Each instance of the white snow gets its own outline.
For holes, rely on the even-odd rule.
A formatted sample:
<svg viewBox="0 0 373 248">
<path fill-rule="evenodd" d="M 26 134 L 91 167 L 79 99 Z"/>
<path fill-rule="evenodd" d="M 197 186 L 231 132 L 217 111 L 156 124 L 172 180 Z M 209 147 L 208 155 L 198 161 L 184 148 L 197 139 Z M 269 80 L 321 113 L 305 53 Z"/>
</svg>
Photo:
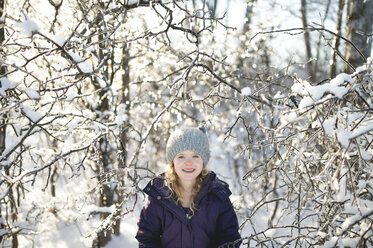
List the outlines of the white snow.
<svg viewBox="0 0 373 248">
<path fill-rule="evenodd" d="M 350 131 L 342 129 L 337 129 L 336 132 L 338 141 L 340 142 L 342 146 L 346 148 L 347 147 L 348 147 L 350 140 Z"/>
<path fill-rule="evenodd" d="M 40 95 L 39 94 L 36 90 L 29 88 L 26 87 L 23 89 L 24 91 L 30 99 L 34 99 L 36 100 L 40 99 Z"/>
<path fill-rule="evenodd" d="M 334 181 L 338 184 L 338 189 L 335 195 L 335 200 L 339 202 L 344 202 L 348 200 L 353 199 L 353 197 L 346 189 L 346 176 L 343 176 L 339 181 L 337 180 Z M 341 173 L 342 175 L 346 173 L 347 172 L 344 168 Z"/>
<path fill-rule="evenodd" d="M 318 231 L 317 234 L 317 236 L 320 236 L 322 238 L 326 238 L 328 234 L 324 232 L 320 231 Z"/>
<path fill-rule="evenodd" d="M 367 216 L 371 216 L 373 213 L 373 205 L 371 202 L 370 206 L 366 207 L 360 207 L 359 210 L 361 210 L 357 213 L 347 218 L 346 218 L 341 227 L 341 232 L 343 232 L 347 230 L 350 226 L 354 224 L 361 219 L 363 219 L 367 217 Z"/>
<path fill-rule="evenodd" d="M 20 29 L 20 34 L 23 35 L 30 37 L 34 34 L 34 33 L 39 31 L 39 27 L 37 23 L 31 20 L 26 17 L 26 19 L 24 22 L 20 22 L 15 24 L 15 27 Z"/>
<path fill-rule="evenodd" d="M 357 238 L 343 238 L 342 241 L 341 241 L 344 247 L 359 247 L 357 246 L 360 239 L 359 237 Z"/>
<path fill-rule="evenodd" d="M 277 229 L 271 229 L 273 228 L 266 230 L 264 233 L 266 237 L 277 237 L 275 236 L 277 231 L 275 230 Z"/>
<path fill-rule="evenodd" d="M 324 128 L 326 134 L 332 136 L 333 134 L 334 127 L 335 125 L 335 120 L 336 122 L 335 118 L 330 118 L 325 120 L 324 120 L 323 124 L 323 128 Z"/>
<path fill-rule="evenodd" d="M 8 78 L 4 77 L 3 77 L 1 78 L 0 79 L 1 84 L 0 91 L 0 96 L 5 96 L 5 92 L 9 89 L 15 88 L 18 85 L 15 83 L 10 82 Z"/>
<path fill-rule="evenodd" d="M 76 96 L 77 95 L 73 92 L 69 91 L 66 95 L 67 98 L 65 99 L 68 101 L 72 101 Z"/>
<path fill-rule="evenodd" d="M 121 126 L 122 124 L 128 120 L 128 115 L 126 113 L 126 105 L 124 104 L 120 104 L 118 107 L 117 112 L 116 119 L 115 121 L 117 126 Z"/>
<path fill-rule="evenodd" d="M 79 63 L 83 61 L 84 59 L 82 57 L 75 53 L 71 51 L 68 51 L 68 53 L 74 61 L 74 62 Z"/>
<path fill-rule="evenodd" d="M 58 64 L 57 64 L 53 66 L 57 71 L 61 71 L 66 69 L 69 68 L 69 65 L 61 63 L 60 63 Z"/>
<path fill-rule="evenodd" d="M 82 63 L 78 63 L 78 66 L 83 73 L 92 73 L 93 71 L 93 66 L 90 64 L 86 62 L 80 62 Z"/>
<path fill-rule="evenodd" d="M 106 81 L 99 77 L 96 77 L 97 82 L 99 83 L 101 88 L 103 88 L 107 86 L 107 83 L 105 82 Z"/>
<path fill-rule="evenodd" d="M 79 125 L 83 120 L 84 119 L 78 117 L 76 118 L 75 118 L 66 125 L 68 128 L 69 132 L 71 132 L 79 126 Z"/>
<path fill-rule="evenodd" d="M 347 82 L 351 84 L 353 83 L 353 79 L 351 75 L 344 73 L 340 73 L 342 74 L 337 75 L 335 78 L 330 81 L 330 84 L 335 86 L 339 86 L 345 83 L 346 82 Z"/>
<path fill-rule="evenodd" d="M 128 0 L 126 1 L 128 5 L 138 4 L 139 2 L 139 0 Z"/>
<path fill-rule="evenodd" d="M 308 96 L 306 97 L 305 97 L 300 101 L 299 106 L 300 109 L 308 107 L 314 104 L 315 101 L 310 97 Z"/>
<path fill-rule="evenodd" d="M 368 121 L 370 122 L 361 123 L 358 128 L 351 132 L 351 131 L 341 128 L 339 128 L 335 130 L 337 137 L 338 141 L 345 147 L 348 147 L 349 142 L 353 139 L 358 137 L 373 130 L 373 121 Z M 331 127 L 329 127 L 328 132 L 332 132 Z M 370 156 L 369 155 L 365 153 L 366 156 Z M 327 124 L 326 124 L 327 127 L 329 125 Z M 325 128 L 325 124 L 324 127 Z"/>
<path fill-rule="evenodd" d="M 93 66 L 84 60 L 82 57 L 75 53 L 71 51 L 68 52 L 68 53 L 77 65 L 82 72 L 85 73 L 92 73 L 93 71 Z"/>
<path fill-rule="evenodd" d="M 115 211 L 116 209 L 115 205 L 113 205 L 109 207 L 99 207 L 96 205 L 88 205 L 83 208 L 82 213 L 89 214 L 93 212 L 107 213 L 111 213 Z"/>
<path fill-rule="evenodd" d="M 251 88 L 247 87 L 244 87 L 241 91 L 244 96 L 250 96 L 252 93 Z"/>
<path fill-rule="evenodd" d="M 319 248 L 331 248 L 336 247 L 336 245 L 338 241 L 338 237 L 331 237 L 331 239 L 325 242 L 323 245 L 319 246 Z"/>
<path fill-rule="evenodd" d="M 3 158 L 7 157 L 9 153 L 13 150 L 26 135 L 26 132 L 23 133 L 23 134 L 17 137 L 12 136 L 7 134 L 7 138 L 6 147 L 2 154 L 0 156 L 0 160 L 4 159 Z M 4 162 L 6 163 L 1 165 L 6 165 L 10 162 Z"/>
<path fill-rule="evenodd" d="M 281 99 L 285 97 L 287 97 L 280 91 L 278 91 L 273 98 L 276 99 Z"/>
<path fill-rule="evenodd" d="M 291 113 L 287 113 L 283 115 L 282 116 L 281 120 L 282 120 L 286 123 L 290 123 L 294 122 L 298 120 L 298 117 L 296 112 L 289 112 Z"/>
<path fill-rule="evenodd" d="M 312 86 L 310 83 L 305 80 L 300 80 L 291 87 L 292 92 L 300 95 L 305 97 L 300 101 L 299 108 L 304 108 L 308 107 L 322 99 L 329 97 L 328 94 L 331 94 L 336 97 L 341 99 L 345 95 L 349 92 L 349 88 L 342 85 L 345 82 L 353 83 L 352 77 L 348 74 L 342 73 L 330 81 L 330 83 L 326 83 L 321 85 Z"/>
<path fill-rule="evenodd" d="M 371 159 L 372 159 L 373 155 L 373 150 L 371 149 L 369 149 L 366 151 L 362 149 L 361 152 L 360 150 L 361 156 L 362 158 L 367 161 Z"/>
<path fill-rule="evenodd" d="M 122 222 L 121 227 L 122 228 L 125 230 L 127 230 L 120 234 L 122 235 L 112 237 L 111 241 L 110 241 L 106 247 L 109 248 L 117 248 L 121 247 L 132 248 L 136 248 L 138 247 L 138 243 L 136 239 L 134 238 L 136 234 L 132 231 L 134 226 L 131 225 L 126 223 L 127 222 Z"/>
<path fill-rule="evenodd" d="M 59 35 L 51 35 L 52 38 L 51 39 L 57 44 L 62 47 L 66 42 L 68 40 L 64 37 Z"/>
<path fill-rule="evenodd" d="M 354 138 L 358 137 L 364 134 L 365 133 L 366 133 L 373 130 L 373 121 L 369 121 L 369 122 L 362 123 L 359 127 L 352 132 L 350 136 L 351 139 Z"/>
<path fill-rule="evenodd" d="M 298 83 L 295 83 L 291 88 L 292 92 L 300 95 L 305 95 L 306 93 L 303 88 L 302 84 Z"/>
<path fill-rule="evenodd" d="M 23 112 L 32 122 L 36 122 L 40 120 L 43 116 L 41 113 L 37 112 L 31 110 L 28 106 L 22 105 L 21 107 Z"/>
</svg>

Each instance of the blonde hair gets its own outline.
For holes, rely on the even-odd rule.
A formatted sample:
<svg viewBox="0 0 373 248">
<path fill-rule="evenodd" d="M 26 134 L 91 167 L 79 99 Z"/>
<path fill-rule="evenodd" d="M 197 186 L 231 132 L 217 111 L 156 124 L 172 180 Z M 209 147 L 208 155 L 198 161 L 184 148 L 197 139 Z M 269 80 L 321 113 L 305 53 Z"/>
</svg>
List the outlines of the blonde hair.
<svg viewBox="0 0 373 248">
<path fill-rule="evenodd" d="M 175 166 L 174 166 L 173 162 L 168 165 L 168 166 L 165 173 L 165 182 L 171 193 L 171 196 L 173 199 L 177 204 L 181 204 L 181 199 L 182 197 L 181 192 L 182 190 L 181 185 L 179 181 L 179 178 L 175 170 Z M 202 186 L 203 181 L 207 175 L 209 171 L 209 170 L 204 167 L 203 166 L 201 173 L 197 176 L 195 185 L 194 186 L 192 192 L 192 199 L 191 203 L 188 207 L 191 211 L 193 216 L 196 210 L 197 210 L 194 204 L 194 201 Z"/>
</svg>

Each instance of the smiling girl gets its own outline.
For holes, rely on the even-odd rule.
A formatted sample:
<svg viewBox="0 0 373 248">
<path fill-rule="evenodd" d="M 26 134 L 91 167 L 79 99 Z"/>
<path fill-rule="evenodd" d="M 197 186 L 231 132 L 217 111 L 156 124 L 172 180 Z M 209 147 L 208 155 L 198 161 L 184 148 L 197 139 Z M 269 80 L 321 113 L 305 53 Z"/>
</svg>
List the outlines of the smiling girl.
<svg viewBox="0 0 373 248">
<path fill-rule="evenodd" d="M 172 133 L 167 143 L 166 156 L 169 163 L 165 173 L 149 182 L 144 191 L 148 196 L 148 201 L 142 210 L 138 224 L 139 228 L 136 237 L 139 242 L 139 247 L 180 248 L 213 248 L 228 244 L 232 247 L 240 247 L 240 235 L 238 231 L 238 221 L 229 197 L 231 193 L 227 184 L 216 177 L 215 173 L 206 169 L 210 156 L 209 143 L 205 131 L 197 128 L 183 128 Z"/>
</svg>

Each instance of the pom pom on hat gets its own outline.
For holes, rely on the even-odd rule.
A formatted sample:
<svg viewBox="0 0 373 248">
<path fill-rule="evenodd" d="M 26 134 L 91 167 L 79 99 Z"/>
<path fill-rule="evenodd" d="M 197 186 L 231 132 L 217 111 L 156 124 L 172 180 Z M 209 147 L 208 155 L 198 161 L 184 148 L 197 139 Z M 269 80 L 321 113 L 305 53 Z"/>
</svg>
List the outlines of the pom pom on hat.
<svg viewBox="0 0 373 248">
<path fill-rule="evenodd" d="M 171 134 L 168 140 L 166 148 L 166 157 L 169 163 L 173 163 L 172 162 L 175 156 L 179 153 L 183 151 L 189 150 L 199 154 L 202 158 L 205 166 L 208 163 L 210 156 L 209 142 L 204 128 L 200 128 L 186 127 L 188 128 L 183 128 L 175 131 Z"/>
</svg>

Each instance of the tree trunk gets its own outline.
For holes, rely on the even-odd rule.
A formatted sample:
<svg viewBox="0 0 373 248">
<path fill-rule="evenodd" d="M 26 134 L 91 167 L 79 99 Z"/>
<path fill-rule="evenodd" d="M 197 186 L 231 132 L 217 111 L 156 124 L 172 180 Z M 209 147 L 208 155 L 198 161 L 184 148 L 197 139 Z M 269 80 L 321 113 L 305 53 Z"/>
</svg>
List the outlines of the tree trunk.
<svg viewBox="0 0 373 248">
<path fill-rule="evenodd" d="M 207 1 L 206 3 L 209 10 L 210 14 L 212 18 L 215 18 L 216 14 L 217 4 L 218 4 L 218 0 L 213 0 L 215 1 Z"/>
<path fill-rule="evenodd" d="M 242 33 L 245 34 L 250 31 L 251 18 L 253 15 L 254 3 L 257 1 L 255 0 L 248 0 L 247 2 L 245 16 L 244 24 Z"/>
<path fill-rule="evenodd" d="M 2 114 L 0 120 L 0 155 L 2 154 L 5 149 L 5 144 L 6 126 L 6 119 L 4 115 L 5 114 Z M 5 38 L 5 34 L 4 25 L 1 25 L 0 23 L 0 43 L 1 44 L 4 42 Z M 0 19 L 3 15 L 5 6 L 5 0 L 0 0 Z M 0 65 L 0 78 L 6 73 L 6 69 L 5 66 Z M 2 46 L 0 45 L 0 53 L 1 57 L 3 57 L 3 55 Z M 5 103 L 5 102 L 1 102 L 2 106 L 3 108 Z M 1 84 L 1 80 L 0 82 L 0 86 L 2 86 Z M 5 22 L 5 18 L 3 21 Z"/>
<path fill-rule="evenodd" d="M 111 183 L 106 180 L 106 173 L 112 169 L 111 152 L 112 152 L 110 147 L 108 137 L 104 136 L 100 139 L 98 148 L 100 153 L 101 159 L 99 169 L 97 173 L 100 186 L 99 201 L 98 203 L 99 207 L 110 207 L 113 203 L 114 198 L 113 191 L 111 187 Z M 100 102 L 96 109 L 98 113 L 102 113 L 110 111 L 110 105 L 107 93 L 109 88 L 103 88 L 95 77 L 94 84 L 95 88 L 100 91 L 99 96 Z M 99 13 L 97 19 L 96 24 L 99 31 L 98 39 L 99 41 L 98 46 L 98 53 L 100 58 L 103 59 L 108 56 L 105 41 L 105 29 L 102 27 L 103 23 L 103 16 Z M 97 239 L 93 243 L 92 247 L 98 248 L 101 247 L 105 247 L 111 239 L 111 230 L 106 230 L 104 226 L 103 230 L 100 230 L 97 235 Z M 108 81 L 110 77 L 110 69 L 108 64 L 106 60 L 103 70 L 104 76 Z M 102 212 L 100 215 L 100 220 L 103 221 L 110 215 L 106 212 Z M 100 4 L 102 8 L 105 8 L 105 4 L 101 2 Z M 98 114 L 97 118 L 105 118 L 107 117 L 102 117 Z"/>
<path fill-rule="evenodd" d="M 350 44 L 346 44 L 346 50 L 345 59 L 350 64 L 346 64 L 345 69 L 346 72 L 353 71 L 357 67 L 363 64 L 370 55 L 372 45 L 372 41 L 368 39 L 372 32 L 373 16 L 373 0 L 348 0 L 347 19 L 346 35 L 348 40 L 350 40 L 356 47 L 360 51 L 358 51 Z"/>
<path fill-rule="evenodd" d="M 113 203 L 114 197 L 110 182 L 106 182 L 105 177 L 108 170 L 110 170 L 109 165 L 110 167 L 110 146 L 108 141 L 106 137 L 103 137 L 100 141 L 101 163 L 102 163 L 101 168 L 103 169 L 99 170 L 99 175 L 98 177 L 100 181 L 100 188 L 99 207 L 110 207 Z M 106 246 L 111 239 L 111 230 L 101 230 L 98 234 L 97 244 L 95 244 L 95 247 L 102 247 Z M 110 214 L 105 212 L 100 214 L 100 220 L 102 221 L 106 219 Z"/>
<path fill-rule="evenodd" d="M 124 168 L 126 163 L 126 155 L 128 139 L 127 130 L 123 126 L 119 128 L 123 130 L 120 134 L 120 148 L 118 148 L 116 152 L 122 152 L 122 155 L 118 161 L 116 161 L 115 151 L 110 147 L 108 138 L 104 137 L 100 140 L 101 168 L 98 172 L 98 176 L 101 186 L 99 201 L 99 207 L 109 207 L 115 204 L 117 211 L 110 221 L 114 221 L 111 230 L 103 231 L 99 231 L 97 238 L 93 243 L 93 247 L 105 247 L 111 239 L 112 235 L 120 235 L 120 223 L 121 219 L 117 218 L 121 213 L 121 204 L 124 198 L 123 192 L 124 184 L 123 177 L 120 172 L 116 179 L 116 186 L 109 182 L 105 182 L 105 175 L 112 169 L 114 164 L 118 164 L 118 169 L 120 170 Z M 130 103 L 130 86 L 129 88 L 130 79 L 129 75 L 130 71 L 129 66 L 130 56 L 128 44 L 123 44 L 122 49 L 122 53 L 117 56 L 121 58 L 120 70 L 117 71 L 123 72 L 122 79 L 122 95 L 120 103 L 125 105 L 125 109 L 124 113 L 129 117 Z M 102 112 L 112 111 L 112 107 L 108 95 L 108 89 L 101 89 L 100 97 L 101 103 L 98 110 Z M 115 65 L 106 65 L 105 76 L 108 79 L 114 80 L 115 69 L 113 69 Z M 103 59 L 107 54 L 104 53 L 107 51 L 102 41 L 99 44 L 99 56 Z M 112 53 L 111 57 L 111 61 L 115 61 L 114 56 L 116 56 L 115 49 L 115 43 L 111 42 Z M 101 30 L 99 37 L 100 41 L 105 40 L 104 30 Z M 100 213 L 100 219 L 103 220 L 109 216 L 109 213 Z M 98 90 L 101 85 L 97 82 L 95 82 L 95 86 Z M 98 27 L 100 24 L 100 20 L 98 20 Z"/>
<path fill-rule="evenodd" d="M 313 69 L 313 75 L 315 76 L 315 80 L 316 79 L 318 71 L 318 62 L 319 64 L 321 42 L 323 37 L 323 31 L 320 31 L 319 34 L 318 40 L 316 48 L 316 52 Z M 324 15 L 322 19 L 323 19 L 322 24 L 327 19 L 330 8 L 331 2 L 331 0 L 328 0 L 325 10 L 325 11 Z"/>
<path fill-rule="evenodd" d="M 250 30 L 251 21 L 253 14 L 254 5 L 257 0 L 247 0 L 245 15 L 245 18 L 241 34 L 244 36 L 246 36 L 249 34 Z M 244 68 L 245 60 L 245 59 L 240 56 L 238 56 L 238 58 L 237 67 L 242 69 Z M 243 40 L 241 43 L 241 48 L 244 52 L 247 48 L 247 46 Z"/>
<path fill-rule="evenodd" d="M 307 30 L 308 23 L 307 18 L 307 1 L 305 0 L 301 0 L 301 11 L 302 23 L 304 30 L 305 28 L 304 37 L 306 49 L 307 63 L 307 68 L 308 72 L 313 79 L 314 77 L 315 76 L 311 74 L 313 73 L 312 67 L 313 69 L 312 62 L 312 54 L 311 45 L 310 34 Z"/>
<path fill-rule="evenodd" d="M 122 79 L 122 96 L 121 103 L 125 105 L 126 109 L 125 108 L 125 113 L 129 119 L 130 105 L 130 89 L 129 85 L 130 81 L 129 72 L 130 74 L 129 61 L 130 61 L 129 56 L 130 56 L 129 52 L 129 48 L 128 44 L 124 44 L 122 50 L 122 55 L 121 68 L 123 72 Z M 120 135 L 120 144 L 122 152 L 121 160 L 117 162 L 120 170 L 125 168 L 126 161 L 127 157 L 127 149 L 128 139 L 127 130 L 122 127 L 120 128 L 123 130 Z M 118 204 L 122 202 L 124 198 L 122 191 L 124 184 L 123 178 L 120 173 L 117 179 L 119 186 L 115 193 L 117 194 L 117 202 Z M 114 235 L 120 235 L 120 218 L 115 219 L 115 224 L 113 230 Z M 116 214 L 118 215 L 121 213 L 119 212 Z"/>
<path fill-rule="evenodd" d="M 6 216 L 1 216 L 4 214 L 0 210 L 0 219 L 6 219 L 12 223 L 17 222 L 18 217 L 16 201 L 14 196 L 15 194 L 13 189 L 11 185 L 9 185 L 9 191 L 7 195 L 8 201 L 3 201 L 6 209 L 9 205 L 10 212 L 9 210 L 5 211 L 7 213 Z M 2 155 L 6 147 L 6 136 L 7 120 L 8 116 L 6 112 L 5 114 L 0 114 L 0 155 Z M 5 0 L 0 0 L 0 17 L 3 23 L 4 24 L 0 24 L 0 56 L 5 57 L 4 51 L 2 49 L 2 44 L 5 39 L 5 22 Z M 17 232 L 13 232 L 10 226 L 11 236 L 11 240 L 12 248 L 18 248 L 19 243 L 18 242 L 18 237 Z M 5 91 L 4 95 L 5 94 L 1 102 L 1 107 L 3 108 L 8 106 L 7 96 Z M 0 79 L 7 72 L 7 68 L 0 64 Z M 5 173 L 8 177 L 10 174 L 10 169 L 7 165 L 4 170 Z M 3 229 L 7 228 L 1 220 L 0 228 Z M 0 236 L 0 243 L 1 243 L 4 236 Z M 0 87 L 2 86 L 0 80 Z M 7 215 L 10 213 L 10 216 Z"/>
<path fill-rule="evenodd" d="M 330 77 L 332 78 L 336 76 L 336 72 L 337 62 L 336 63 L 337 55 L 340 43 L 340 38 L 341 37 L 337 36 L 335 37 L 334 38 L 334 45 L 332 53 L 331 61 L 332 61 L 330 69 Z M 345 4 L 345 0 L 339 0 L 338 15 L 336 30 L 338 35 L 341 35 L 342 19 L 344 6 Z"/>
<path fill-rule="evenodd" d="M 5 114 L 1 114 L 0 117 L 0 154 L 1 156 L 5 148 L 6 126 L 6 118 Z M 3 56 L 2 46 L 1 46 L 5 39 L 4 25 L 3 24 L 0 28 L 0 54 L 2 58 Z M 0 0 L 0 18 L 3 17 L 4 12 L 5 8 L 5 0 Z M 6 70 L 5 66 L 0 65 L 0 78 L 5 74 Z M 0 229 L 4 229 L 5 227 L 3 222 L 1 220 L 0 225 Z M 0 209 L 0 219 L 3 219 L 2 212 Z M 0 243 L 2 242 L 3 236 L 0 236 Z M 1 102 L 1 105 L 3 108 L 5 103 Z M 0 80 L 0 87 L 2 86 Z M 5 19 L 2 20 L 5 22 Z"/>
</svg>

